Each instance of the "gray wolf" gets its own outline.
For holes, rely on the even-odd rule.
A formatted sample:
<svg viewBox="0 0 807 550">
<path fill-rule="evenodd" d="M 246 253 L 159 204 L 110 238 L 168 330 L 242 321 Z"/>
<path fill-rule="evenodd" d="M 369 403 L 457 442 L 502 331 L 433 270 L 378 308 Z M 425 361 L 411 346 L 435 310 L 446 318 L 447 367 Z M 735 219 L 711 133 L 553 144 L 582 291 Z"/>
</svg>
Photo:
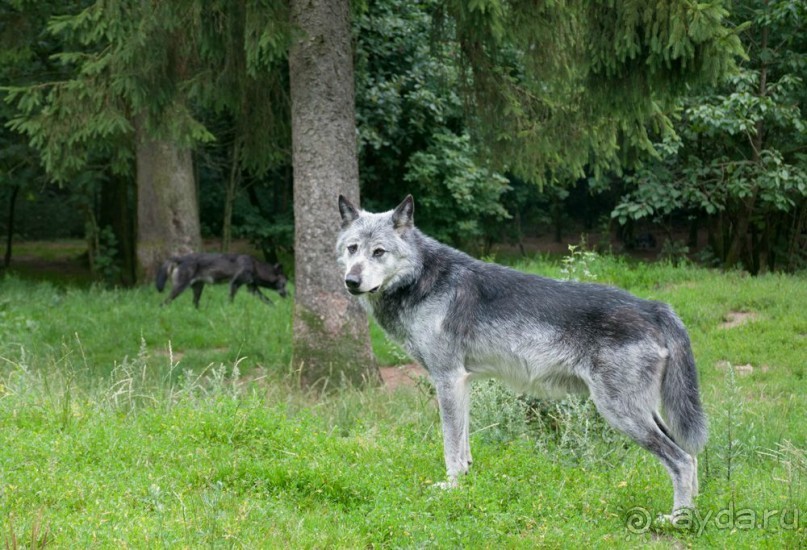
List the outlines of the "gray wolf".
<svg viewBox="0 0 807 550">
<path fill-rule="evenodd" d="M 162 292 L 168 279 L 172 281 L 172 289 L 170 294 L 162 304 L 166 306 L 190 286 L 193 290 L 193 304 L 198 308 L 204 285 L 225 282 L 229 282 L 231 302 L 240 287 L 245 284 L 249 292 L 271 306 L 272 301 L 260 291 L 259 286 L 276 290 L 284 298 L 287 294 L 285 287 L 287 280 L 280 263 L 271 265 L 259 261 L 248 255 L 209 253 L 193 253 L 188 255 L 171 257 L 162 264 L 156 275 L 155 284 L 158 291 Z"/>
<path fill-rule="evenodd" d="M 520 392 L 548 397 L 570 393 L 588 394 L 605 420 L 658 458 L 671 476 L 674 494 L 673 513 L 691 507 L 698 490 L 696 456 L 707 440 L 707 425 L 699 395 L 697 373 L 689 338 L 682 322 L 667 304 L 642 299 L 609 286 L 554 280 L 479 261 L 423 234 L 413 225 L 414 202 L 410 194 L 394 211 L 372 213 L 357 209 L 342 195 L 338 200 L 342 223 L 336 246 L 338 261 L 344 271 L 344 284 L 389 335 L 396 340 L 428 371 L 436 389 L 441 418 L 448 486 L 456 486 L 458 476 L 467 472 L 472 461 L 469 440 L 469 384 L 476 379 L 494 376 Z"/>
</svg>

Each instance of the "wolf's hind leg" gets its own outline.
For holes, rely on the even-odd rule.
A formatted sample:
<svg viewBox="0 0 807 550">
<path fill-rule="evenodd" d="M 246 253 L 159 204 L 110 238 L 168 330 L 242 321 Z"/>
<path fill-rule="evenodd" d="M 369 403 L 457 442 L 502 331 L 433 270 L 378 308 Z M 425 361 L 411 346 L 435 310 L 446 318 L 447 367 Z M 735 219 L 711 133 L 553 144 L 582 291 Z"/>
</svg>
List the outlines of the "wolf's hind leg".
<svg viewBox="0 0 807 550">
<path fill-rule="evenodd" d="M 673 517 L 678 510 L 693 507 L 693 483 L 697 462 L 668 436 L 659 426 L 653 417 L 655 413 L 649 405 L 645 408 L 641 406 L 645 400 L 633 395 L 611 394 L 602 386 L 595 386 L 591 388 L 591 395 L 599 411 L 610 424 L 627 435 L 658 458 L 667 470 L 672 480 L 674 494 Z"/>
</svg>

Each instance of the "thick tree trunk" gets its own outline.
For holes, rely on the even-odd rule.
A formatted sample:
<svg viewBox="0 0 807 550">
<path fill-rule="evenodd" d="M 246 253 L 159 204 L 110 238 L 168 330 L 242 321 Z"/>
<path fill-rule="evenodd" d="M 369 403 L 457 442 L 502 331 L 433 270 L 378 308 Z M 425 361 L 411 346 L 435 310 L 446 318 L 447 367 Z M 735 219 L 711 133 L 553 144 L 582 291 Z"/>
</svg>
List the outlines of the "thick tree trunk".
<svg viewBox="0 0 807 550">
<path fill-rule="evenodd" d="M 152 280 L 161 262 L 171 255 L 201 251 L 201 239 L 198 204 L 191 151 L 165 141 L 152 139 L 142 131 L 142 125 L 138 124 L 137 156 L 138 216 L 137 255 L 139 266 L 139 279 Z"/>
<path fill-rule="evenodd" d="M 294 319 L 294 360 L 305 386 L 325 387 L 347 381 L 355 384 L 378 381 L 378 376 L 369 342 L 368 320 L 357 302 L 345 291 L 341 275 L 336 265 L 334 246 L 340 223 L 336 199 L 340 193 L 354 200 L 358 198 L 359 187 L 354 102 L 354 80 L 348 0 L 291 0 L 291 23 L 300 33 L 289 54 L 294 182 L 296 289 Z"/>
</svg>

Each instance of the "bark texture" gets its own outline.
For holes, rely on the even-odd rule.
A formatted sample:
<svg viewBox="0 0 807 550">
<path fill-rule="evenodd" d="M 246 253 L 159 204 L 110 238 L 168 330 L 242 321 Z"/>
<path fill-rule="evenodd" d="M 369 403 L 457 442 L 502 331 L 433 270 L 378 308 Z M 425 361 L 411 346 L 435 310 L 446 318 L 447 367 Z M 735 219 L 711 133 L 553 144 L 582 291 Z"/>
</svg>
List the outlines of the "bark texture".
<svg viewBox="0 0 807 550">
<path fill-rule="evenodd" d="M 198 203 L 191 151 L 166 141 L 152 139 L 138 131 L 139 137 L 136 150 L 137 180 L 137 255 L 140 280 L 148 281 L 153 279 L 161 262 L 171 255 L 201 251 L 201 238 Z"/>
<path fill-rule="evenodd" d="M 291 24 L 300 33 L 289 54 L 294 182 L 296 288 L 294 320 L 294 360 L 304 385 L 322 387 L 340 385 L 346 381 L 356 385 L 379 380 L 370 345 L 368 321 L 359 304 L 347 294 L 335 258 L 334 246 L 340 224 L 337 202 L 340 193 L 352 199 L 358 199 L 359 188 L 354 101 L 354 78 L 348 0 L 291 0 Z"/>
</svg>

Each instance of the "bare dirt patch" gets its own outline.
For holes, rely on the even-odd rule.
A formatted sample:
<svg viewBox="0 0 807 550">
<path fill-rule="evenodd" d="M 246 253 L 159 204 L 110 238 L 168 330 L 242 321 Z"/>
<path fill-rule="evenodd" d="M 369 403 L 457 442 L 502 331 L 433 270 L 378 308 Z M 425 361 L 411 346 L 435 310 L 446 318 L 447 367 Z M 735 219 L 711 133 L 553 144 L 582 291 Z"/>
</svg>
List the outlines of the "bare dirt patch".
<svg viewBox="0 0 807 550">
<path fill-rule="evenodd" d="M 417 385 L 420 379 L 428 376 L 426 370 L 414 363 L 405 365 L 381 367 L 379 369 L 383 383 L 388 389 L 393 390 L 401 386 L 408 387 L 413 387 Z"/>
<path fill-rule="evenodd" d="M 733 368 L 736 375 L 741 376 L 747 376 L 753 373 L 756 368 L 750 364 L 732 365 L 729 361 L 721 360 L 714 365 L 716 369 L 722 372 L 726 372 L 729 368 Z M 767 365 L 762 365 L 757 367 L 758 371 L 764 373 L 769 371 L 770 367 Z"/>
<path fill-rule="evenodd" d="M 151 350 L 152 354 L 161 357 L 166 357 L 170 358 L 171 362 L 175 364 L 179 363 L 185 355 L 185 352 L 176 350 L 161 349 Z"/>
<path fill-rule="evenodd" d="M 755 312 L 731 311 L 724 316 L 724 321 L 718 325 L 718 328 L 723 329 L 731 329 L 759 319 L 759 314 Z"/>
</svg>

